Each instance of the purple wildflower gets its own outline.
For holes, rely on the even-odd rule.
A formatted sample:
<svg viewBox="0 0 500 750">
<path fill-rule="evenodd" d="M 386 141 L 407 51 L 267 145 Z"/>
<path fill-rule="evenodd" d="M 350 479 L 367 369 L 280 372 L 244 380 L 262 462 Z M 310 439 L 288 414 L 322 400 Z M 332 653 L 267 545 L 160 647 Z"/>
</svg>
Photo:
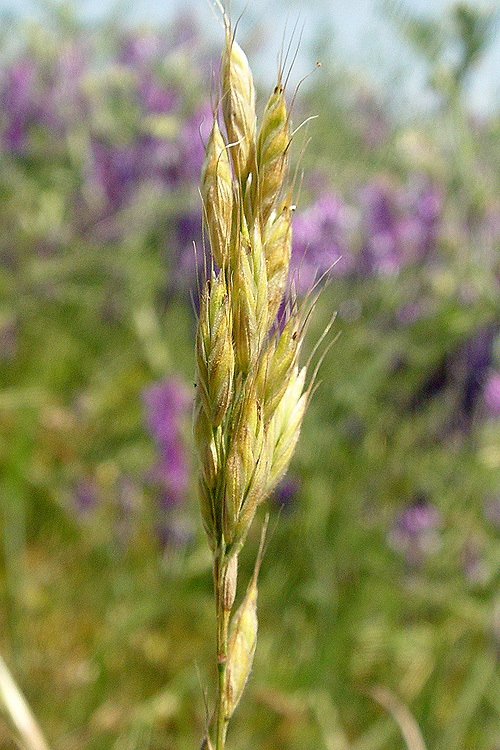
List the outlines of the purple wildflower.
<svg viewBox="0 0 500 750">
<path fill-rule="evenodd" d="M 483 586 L 489 582 L 491 575 L 491 571 L 484 554 L 480 540 L 468 540 L 464 545 L 460 554 L 460 561 L 465 575 L 470 584 L 477 586 Z"/>
<path fill-rule="evenodd" d="M 189 482 L 189 465 L 187 451 L 182 432 L 182 423 L 186 419 L 191 407 L 191 397 L 185 384 L 177 378 L 172 377 L 159 382 L 145 390 L 143 396 L 146 412 L 146 419 L 149 430 L 157 446 L 159 454 L 159 460 L 151 475 L 160 485 L 162 499 L 165 505 L 170 506 L 177 504 L 186 496 Z"/>
<path fill-rule="evenodd" d="M 496 528 L 494 529 L 500 530 L 500 497 L 496 496 L 489 499 L 484 503 L 484 512 L 485 518 Z"/>
<path fill-rule="evenodd" d="M 138 68 L 143 67 L 149 67 L 152 62 L 160 59 L 168 53 L 168 47 L 165 37 L 146 31 L 142 33 L 130 31 L 123 35 L 118 44 L 117 61 L 122 65 Z"/>
<path fill-rule="evenodd" d="M 491 416 L 496 416 L 500 415 L 500 374 L 497 370 L 489 369 L 483 388 L 483 399 L 488 411 Z"/>
<path fill-rule="evenodd" d="M 179 93 L 170 87 L 160 84 L 152 75 L 148 73 L 139 84 L 138 91 L 139 102 L 146 112 L 153 114 L 163 114 L 171 112 L 179 103 Z"/>
<path fill-rule="evenodd" d="M 29 127 L 38 117 L 40 113 L 39 107 L 36 103 L 35 93 L 37 73 L 34 61 L 26 56 L 13 65 L 4 75 L 0 96 L 0 101 L 4 121 L 3 128 L 3 139 L 5 147 L 15 153 L 21 151 L 25 146 Z"/>
<path fill-rule="evenodd" d="M 441 524 L 441 517 L 436 507 L 419 494 L 397 517 L 388 537 L 389 544 L 395 550 L 404 554 L 407 561 L 411 564 L 419 563 L 429 554 L 435 551 L 439 546 L 439 531 Z"/>
<path fill-rule="evenodd" d="M 300 489 L 300 479 L 296 476 L 287 474 L 278 485 L 274 491 L 273 495 L 273 499 L 281 510 L 286 514 L 288 514 L 292 512 L 295 506 Z"/>
<path fill-rule="evenodd" d="M 358 130 L 362 141 L 367 148 L 375 148 L 379 147 L 387 136 L 389 131 L 389 124 L 381 104 L 377 99 L 373 92 L 365 88 L 361 88 L 357 96 L 355 103 L 355 122 L 352 123 Z"/>
<path fill-rule="evenodd" d="M 95 481 L 92 477 L 82 477 L 77 482 L 74 488 L 73 496 L 77 510 L 85 512 L 93 509 L 97 503 L 99 495 L 98 487 Z"/>
<path fill-rule="evenodd" d="M 312 206 L 294 217 L 293 224 L 292 254 L 290 266 L 298 294 L 307 293 L 322 274 L 330 272 L 334 274 L 344 274 L 353 268 L 353 259 L 348 249 L 347 237 L 349 221 L 349 212 L 342 200 L 332 193 L 324 193 Z"/>
<path fill-rule="evenodd" d="M 212 107 L 207 103 L 201 106 L 192 114 L 190 118 L 183 122 L 179 138 L 181 150 L 180 168 L 183 179 L 188 180 L 198 181 L 205 155 L 205 146 L 210 134 L 213 120 Z"/>
<path fill-rule="evenodd" d="M 427 183 L 422 184 L 418 183 L 398 190 L 385 181 L 379 180 L 365 186 L 361 193 L 362 210 L 365 228 L 365 239 L 361 256 L 362 272 L 396 273 L 410 262 L 421 262 L 427 260 L 436 243 L 441 209 L 441 198 L 435 189 Z"/>
</svg>

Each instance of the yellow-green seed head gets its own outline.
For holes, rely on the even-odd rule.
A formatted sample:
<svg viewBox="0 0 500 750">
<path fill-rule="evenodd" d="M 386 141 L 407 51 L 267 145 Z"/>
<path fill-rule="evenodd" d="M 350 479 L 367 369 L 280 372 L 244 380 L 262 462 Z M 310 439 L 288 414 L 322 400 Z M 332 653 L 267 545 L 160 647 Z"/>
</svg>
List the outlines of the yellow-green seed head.
<svg viewBox="0 0 500 750">
<path fill-rule="evenodd" d="M 214 504 L 214 492 L 208 487 L 203 474 L 200 474 L 198 481 L 198 496 L 204 530 L 206 532 L 210 548 L 215 551 L 218 542 L 217 537 L 216 510 Z"/>
<path fill-rule="evenodd" d="M 266 264 L 268 289 L 267 293 L 269 322 L 272 323 L 280 306 L 286 286 L 289 268 L 291 249 L 292 230 L 291 225 L 291 214 L 288 199 L 277 214 L 273 212 L 268 219 L 264 228 L 263 247 Z"/>
<path fill-rule="evenodd" d="M 195 399 L 194 420 L 194 431 L 195 445 L 197 450 L 203 475 L 208 488 L 212 490 L 216 487 L 218 476 L 219 466 L 218 451 L 213 429 L 206 414 L 203 402 L 199 396 Z"/>
<path fill-rule="evenodd" d="M 233 277 L 232 293 L 233 311 L 233 337 L 236 362 L 239 369 L 242 373 L 247 373 L 256 360 L 259 344 L 258 335 L 256 291 L 250 261 L 244 250 L 240 256 L 237 268 Z"/>
<path fill-rule="evenodd" d="M 299 369 L 295 366 L 289 376 L 287 387 L 275 412 L 269 424 L 268 430 L 269 452 L 271 456 L 266 494 L 270 493 L 283 476 L 287 469 L 298 439 L 301 425 L 307 402 L 307 392 L 303 392 L 306 374 L 306 368 Z"/>
<path fill-rule="evenodd" d="M 278 83 L 267 104 L 258 136 L 257 145 L 259 215 L 263 226 L 267 220 L 272 210 L 279 200 L 288 165 L 288 148 L 289 144 L 288 121 L 284 94 L 282 86 Z"/>
<path fill-rule="evenodd" d="M 202 401 L 210 423 L 215 427 L 221 424 L 231 399 L 234 368 L 234 354 L 232 342 L 232 316 L 228 293 L 223 274 L 216 277 L 213 273 L 211 280 L 206 283 L 201 302 L 197 333 L 197 380 Z"/>
<path fill-rule="evenodd" d="M 227 721 L 231 717 L 240 699 L 251 671 L 256 647 L 258 626 L 257 613 L 257 573 L 260 562 L 258 558 L 256 565 L 256 569 L 248 587 L 243 601 L 233 617 L 231 624 L 228 644 L 227 659 L 227 675 L 225 700 Z"/>
<path fill-rule="evenodd" d="M 261 407 L 251 394 L 244 400 L 238 424 L 234 429 L 225 468 L 223 527 L 226 545 L 238 543 L 246 534 L 265 485 L 265 463 L 266 459 L 264 426 Z"/>
<path fill-rule="evenodd" d="M 232 172 L 228 152 L 216 118 L 214 118 L 213 127 L 206 148 L 205 160 L 203 165 L 201 177 L 201 192 L 205 222 L 210 242 L 210 247 L 217 265 L 222 268 L 225 264 L 229 250 L 233 198 L 232 181 Z"/>
<path fill-rule="evenodd" d="M 255 135 L 256 127 L 255 104 L 255 93 L 252 74 L 245 53 L 233 38 L 231 30 L 226 28 L 226 42 L 221 63 L 222 110 L 228 136 L 235 174 L 242 186 L 246 185 L 247 176 L 253 165 L 255 158 Z"/>
<path fill-rule="evenodd" d="M 281 401 L 284 393 L 289 383 L 291 374 L 296 366 L 303 338 L 303 330 L 301 330 L 301 319 L 296 315 L 291 315 L 286 322 L 280 334 L 272 338 L 269 343 L 267 357 L 265 365 L 266 369 L 263 392 L 263 399 L 265 419 L 266 423 L 270 420 Z"/>
</svg>

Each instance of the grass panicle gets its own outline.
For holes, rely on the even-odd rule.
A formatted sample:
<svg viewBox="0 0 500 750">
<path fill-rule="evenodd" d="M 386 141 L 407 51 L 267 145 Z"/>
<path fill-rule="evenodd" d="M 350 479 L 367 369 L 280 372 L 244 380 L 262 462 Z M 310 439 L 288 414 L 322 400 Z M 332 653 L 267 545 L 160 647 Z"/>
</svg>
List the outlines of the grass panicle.
<svg viewBox="0 0 500 750">
<path fill-rule="evenodd" d="M 220 102 L 226 138 L 219 127 L 216 109 L 200 183 L 206 234 L 211 244 L 212 259 L 201 295 L 196 351 L 197 394 L 194 421 L 195 440 L 200 462 L 199 497 L 203 522 L 213 554 L 217 625 L 218 689 L 212 727 L 215 750 L 224 750 L 228 722 L 239 701 L 251 669 L 257 636 L 257 576 L 262 556 L 262 544 L 254 572 L 243 602 L 231 618 L 237 587 L 237 559 L 258 507 L 285 474 L 296 445 L 311 386 L 306 385 L 306 367 L 299 367 L 299 356 L 311 308 L 299 307 L 292 293 L 287 294 L 291 246 L 292 188 L 288 175 L 290 135 L 289 120 L 281 74 L 269 99 L 258 132 L 256 125 L 254 81 L 245 55 L 237 43 L 228 18 L 225 14 L 225 46 L 221 61 Z"/>
</svg>

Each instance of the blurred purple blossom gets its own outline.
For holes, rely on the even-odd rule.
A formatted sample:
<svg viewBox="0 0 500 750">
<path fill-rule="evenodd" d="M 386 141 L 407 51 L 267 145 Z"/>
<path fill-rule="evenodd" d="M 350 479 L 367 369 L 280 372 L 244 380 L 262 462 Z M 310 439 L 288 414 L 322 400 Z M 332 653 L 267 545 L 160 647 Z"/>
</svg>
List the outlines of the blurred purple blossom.
<svg viewBox="0 0 500 750">
<path fill-rule="evenodd" d="M 497 370 L 489 369 L 483 388 L 483 398 L 489 413 L 492 416 L 496 416 L 500 415 L 500 374 Z"/>
<path fill-rule="evenodd" d="M 3 79 L 1 83 L 0 102 L 2 113 L 2 138 L 4 147 L 17 154 L 25 145 L 29 126 L 38 119 L 41 113 L 39 104 L 35 95 L 37 72 L 35 63 L 29 56 L 25 56 L 4 71 Z"/>
<path fill-rule="evenodd" d="M 436 245 L 442 201 L 438 192 L 426 181 L 397 189 L 384 180 L 378 180 L 364 186 L 360 195 L 365 237 L 361 255 L 361 263 L 363 272 L 396 273 L 409 262 L 421 262 L 426 261 Z"/>
<path fill-rule="evenodd" d="M 435 506 L 420 495 L 417 495 L 411 503 L 402 511 L 397 516 L 388 536 L 389 545 L 397 551 L 404 554 L 406 560 L 411 564 L 416 564 L 422 561 L 429 554 L 437 550 L 440 544 L 439 537 L 439 531 L 442 524 L 441 516 Z"/>
<path fill-rule="evenodd" d="M 292 225 L 293 231 L 291 269 L 299 295 L 306 293 L 322 274 L 339 275 L 361 275 L 396 273 L 409 263 L 426 261 L 433 253 L 437 242 L 442 206 L 441 194 L 426 180 L 416 179 L 409 185 L 396 188 L 386 181 L 380 179 L 364 185 L 360 191 L 358 203 L 350 205 L 330 191 L 325 190 L 319 199 L 308 208 L 295 216 Z"/>
<path fill-rule="evenodd" d="M 303 294 L 310 290 L 317 279 L 326 273 L 344 274 L 353 268 L 353 258 L 348 245 L 347 239 L 350 220 L 349 210 L 341 198 L 332 193 L 325 193 L 308 208 L 294 216 L 292 223 L 293 234 L 290 269 L 298 293 Z"/>
<path fill-rule="evenodd" d="M 213 120 L 212 108 L 208 102 L 198 107 L 190 117 L 183 121 L 179 138 L 181 152 L 180 159 L 182 163 L 181 176 L 186 180 L 192 180 L 198 183 L 205 154 L 205 145 L 209 137 L 211 131 Z"/>
<path fill-rule="evenodd" d="M 495 496 L 486 500 L 484 504 L 484 514 L 486 519 L 498 530 L 500 530 L 500 496 Z"/>
<path fill-rule="evenodd" d="M 170 377 L 147 388 L 143 393 L 146 421 L 149 431 L 158 448 L 159 460 L 150 476 L 160 485 L 162 501 L 166 507 L 175 505 L 184 499 L 188 489 L 190 473 L 187 448 L 183 434 L 183 424 L 186 420 L 191 409 L 192 400 L 188 389 L 184 382 L 174 377 Z"/>
<path fill-rule="evenodd" d="M 7 315 L 0 319 L 0 361 L 11 361 L 16 357 L 19 347 L 19 327 L 18 322 L 15 316 Z"/>
<path fill-rule="evenodd" d="M 389 131 L 389 123 L 382 104 L 377 99 L 373 91 L 366 88 L 362 88 L 357 95 L 354 108 L 356 120 L 353 124 L 360 134 L 362 140 L 367 148 L 376 148 L 380 146 L 387 136 Z"/>
<path fill-rule="evenodd" d="M 464 573 L 469 583 L 475 586 L 482 586 L 486 584 L 490 581 L 491 575 L 490 567 L 486 561 L 483 546 L 480 540 L 468 540 L 464 545 L 460 553 L 460 559 Z"/>
<path fill-rule="evenodd" d="M 98 487 L 96 481 L 91 477 L 81 477 L 76 483 L 74 488 L 73 495 L 77 510 L 85 512 L 93 509 L 98 501 L 99 493 Z"/>
<path fill-rule="evenodd" d="M 280 482 L 275 489 L 273 493 L 272 498 L 281 510 L 286 514 L 291 513 L 295 507 L 300 489 L 300 480 L 298 476 L 291 474 L 287 474 Z"/>
</svg>

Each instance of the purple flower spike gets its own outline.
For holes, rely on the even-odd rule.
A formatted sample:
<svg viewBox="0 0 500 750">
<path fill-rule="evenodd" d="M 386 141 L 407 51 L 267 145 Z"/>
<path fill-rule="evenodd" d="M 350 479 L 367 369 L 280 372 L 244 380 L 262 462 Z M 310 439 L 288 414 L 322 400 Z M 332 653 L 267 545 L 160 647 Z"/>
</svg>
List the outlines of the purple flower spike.
<svg viewBox="0 0 500 750">
<path fill-rule="evenodd" d="M 385 180 L 379 180 L 364 187 L 361 196 L 361 201 L 363 208 L 365 238 L 361 259 L 362 272 L 394 274 L 410 262 L 421 262 L 426 260 L 436 244 L 442 205 L 441 197 L 437 191 L 425 181 L 397 190 Z"/>
<path fill-rule="evenodd" d="M 347 235 L 349 220 L 349 212 L 344 203 L 332 193 L 325 193 L 320 199 L 307 209 L 294 217 L 292 224 L 293 231 L 292 252 L 290 267 L 298 293 L 303 294 L 307 293 L 322 274 L 329 273 L 341 275 L 350 271 L 353 266 L 353 259 L 348 250 Z"/>
<path fill-rule="evenodd" d="M 151 435 L 157 445 L 159 456 L 159 460 L 151 475 L 153 479 L 161 485 L 164 504 L 170 506 L 175 505 L 185 497 L 189 482 L 189 465 L 187 451 L 182 432 L 182 425 L 191 408 L 191 396 L 185 384 L 178 379 L 172 377 L 164 380 L 152 386 L 145 390 L 143 396 L 146 412 L 146 421 Z"/>
<path fill-rule="evenodd" d="M 23 149 L 30 124 L 35 121 L 40 114 L 40 109 L 36 102 L 36 80 L 37 74 L 34 62 L 26 56 L 10 68 L 5 75 L 0 93 L 0 102 L 5 119 L 5 127 L 3 135 L 4 145 L 15 153 Z"/>
</svg>

